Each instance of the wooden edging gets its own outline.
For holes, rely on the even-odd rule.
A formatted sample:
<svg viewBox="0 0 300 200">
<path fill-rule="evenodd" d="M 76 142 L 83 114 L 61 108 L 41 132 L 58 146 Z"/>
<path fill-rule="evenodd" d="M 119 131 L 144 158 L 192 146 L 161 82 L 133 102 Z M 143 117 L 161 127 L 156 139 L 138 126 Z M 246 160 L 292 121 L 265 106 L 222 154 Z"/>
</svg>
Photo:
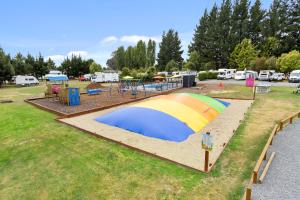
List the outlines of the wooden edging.
<svg viewBox="0 0 300 200">
<path fill-rule="evenodd" d="M 272 153 L 263 171 L 259 179 L 259 183 L 262 183 L 264 178 L 265 178 L 265 177 L 270 166 L 275 156 L 275 152 L 272 152 Z"/>
<path fill-rule="evenodd" d="M 274 136 L 286 126 L 286 125 L 291 124 L 292 124 L 294 118 L 298 117 L 299 119 L 300 117 L 300 112 L 297 112 L 285 118 L 275 125 L 259 157 L 253 170 L 250 182 L 247 186 L 244 193 L 243 200 L 249 200 L 251 199 L 252 185 L 258 183 L 258 173 L 264 159 L 265 161 L 266 159 L 267 152 L 270 146 L 273 142 Z M 272 154 L 271 157 L 268 162 L 268 163 L 269 166 L 272 161 L 273 159 L 275 154 Z M 261 181 L 262 181 L 268 169 L 265 169 L 264 172 L 264 174 Z M 266 168 L 270 167 L 268 166 L 266 166 Z"/>
<path fill-rule="evenodd" d="M 130 149 L 132 149 L 138 152 L 145 153 L 143 154 L 148 155 L 156 157 L 169 162 L 177 164 L 179 166 L 185 167 L 198 172 L 202 172 L 207 173 L 207 172 L 201 170 L 187 165 L 183 164 L 167 158 L 163 157 L 159 155 L 148 152 L 139 148 L 134 147 L 126 144 L 120 141 L 117 141 L 107 137 L 97 134 L 94 132 L 88 131 L 84 129 L 79 127 L 65 122 L 61 120 L 59 119 L 61 118 L 55 118 L 56 121 L 61 123 L 72 127 L 81 131 L 89 134 L 95 137 L 103 139 L 107 141 L 108 141 L 119 144 L 126 147 Z"/>
</svg>

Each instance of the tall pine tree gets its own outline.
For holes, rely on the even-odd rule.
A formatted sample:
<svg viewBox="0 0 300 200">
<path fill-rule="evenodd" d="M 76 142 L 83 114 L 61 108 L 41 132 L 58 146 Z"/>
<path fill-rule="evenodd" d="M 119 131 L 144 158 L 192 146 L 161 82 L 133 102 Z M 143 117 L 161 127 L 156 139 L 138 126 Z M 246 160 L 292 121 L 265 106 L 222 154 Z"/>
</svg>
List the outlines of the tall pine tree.
<svg viewBox="0 0 300 200">
<path fill-rule="evenodd" d="M 181 49 L 181 42 L 178 35 L 178 32 L 177 32 L 172 29 L 171 29 L 166 33 L 164 32 L 162 36 L 162 41 L 159 46 L 160 46 L 160 50 L 159 50 L 157 62 L 158 62 L 158 69 L 161 70 L 165 70 L 166 66 L 169 61 L 174 60 L 181 69 L 183 60 L 182 55 L 183 51 Z"/>
<path fill-rule="evenodd" d="M 253 6 L 251 7 L 250 12 L 249 31 L 249 35 L 254 45 L 259 45 L 261 44 L 263 39 L 262 36 L 262 25 L 261 25 L 263 20 L 265 11 L 261 9 L 261 2 L 260 0 L 256 0 Z"/>
</svg>

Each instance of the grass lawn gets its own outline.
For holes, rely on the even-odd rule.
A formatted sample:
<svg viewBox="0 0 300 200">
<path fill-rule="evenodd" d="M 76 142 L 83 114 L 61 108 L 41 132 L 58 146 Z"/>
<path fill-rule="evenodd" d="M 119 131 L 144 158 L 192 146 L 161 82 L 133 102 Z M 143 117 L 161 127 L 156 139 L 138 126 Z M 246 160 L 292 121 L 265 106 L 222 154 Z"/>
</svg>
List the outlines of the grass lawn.
<svg viewBox="0 0 300 200">
<path fill-rule="evenodd" d="M 0 99 L 12 99 L 15 103 L 7 104 L 0 104 L 0 199 L 115 199 L 241 199 L 244 185 L 248 182 L 251 172 L 273 126 L 280 119 L 299 109 L 300 103 L 300 96 L 292 94 L 292 88 L 275 87 L 271 93 L 258 95 L 256 100 L 246 117 L 215 166 L 211 173 L 206 174 L 187 169 L 165 161 L 129 149 L 120 145 L 97 138 L 55 121 L 56 115 L 38 109 L 23 102 L 24 98 L 42 95 L 45 90 L 44 86 L 21 88 L 8 88 L 0 89 Z M 225 90 L 230 90 L 232 96 L 245 95 L 249 92 L 242 86 L 226 86 Z M 85 83 L 80 83 L 83 88 Z"/>
</svg>

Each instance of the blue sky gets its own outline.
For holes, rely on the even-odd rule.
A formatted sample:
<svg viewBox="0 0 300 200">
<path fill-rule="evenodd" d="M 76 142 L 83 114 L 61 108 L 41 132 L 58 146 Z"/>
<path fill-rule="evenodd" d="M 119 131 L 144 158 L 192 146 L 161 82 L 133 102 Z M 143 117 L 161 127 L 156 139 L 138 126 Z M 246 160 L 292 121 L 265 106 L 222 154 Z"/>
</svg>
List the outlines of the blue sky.
<svg viewBox="0 0 300 200">
<path fill-rule="evenodd" d="M 122 45 L 126 46 L 135 44 L 139 39 L 147 40 L 151 38 L 159 42 L 163 31 L 172 28 L 178 31 L 181 38 L 185 58 L 187 46 L 191 41 L 194 29 L 205 9 L 210 9 L 215 2 L 220 6 L 221 0 L 212 1 L 208 0 L 141 0 L 108 0 L 104 1 L 98 0 L 28 0 L 24 1 L 16 0 L 0 0 L 0 16 L 1 20 L 0 41 L 0 45 L 5 51 L 14 55 L 18 52 L 25 54 L 30 53 L 37 56 L 40 51 L 46 57 L 51 57 L 58 63 L 62 61 L 66 56 L 73 54 L 79 54 L 86 58 L 92 58 L 103 65 L 117 47 Z M 262 0 L 263 6 L 266 9 L 270 4 L 271 0 Z"/>
</svg>

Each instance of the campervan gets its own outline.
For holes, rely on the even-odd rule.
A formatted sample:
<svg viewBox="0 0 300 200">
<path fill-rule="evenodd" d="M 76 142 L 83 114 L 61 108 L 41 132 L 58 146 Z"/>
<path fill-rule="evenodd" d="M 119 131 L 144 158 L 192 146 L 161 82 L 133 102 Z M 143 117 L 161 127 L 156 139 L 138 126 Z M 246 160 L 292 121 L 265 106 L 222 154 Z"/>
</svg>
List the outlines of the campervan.
<svg viewBox="0 0 300 200">
<path fill-rule="evenodd" d="M 236 70 L 237 69 L 219 69 L 218 72 L 217 79 L 229 79 L 234 78 L 234 77 Z"/>
<path fill-rule="evenodd" d="M 246 72 L 244 71 L 237 71 L 235 74 L 234 79 L 237 80 L 245 80 L 246 78 Z"/>
<path fill-rule="evenodd" d="M 300 70 L 296 70 L 292 71 L 289 77 L 288 81 L 292 83 L 299 83 L 300 81 Z"/>
<path fill-rule="evenodd" d="M 91 77 L 91 82 L 97 83 L 102 82 L 115 82 L 119 81 L 119 75 L 116 71 L 110 70 L 106 70 L 108 71 L 100 72 L 96 72 L 94 76 Z"/>
<path fill-rule="evenodd" d="M 14 80 L 16 85 L 28 86 L 31 85 L 38 85 L 39 83 L 39 81 L 33 76 L 27 76 L 19 75 L 17 76 L 16 76 Z"/>
<path fill-rule="evenodd" d="M 262 81 L 270 81 L 272 80 L 272 76 L 275 72 L 275 70 L 261 70 L 259 74 L 259 75 L 258 79 Z"/>
</svg>

